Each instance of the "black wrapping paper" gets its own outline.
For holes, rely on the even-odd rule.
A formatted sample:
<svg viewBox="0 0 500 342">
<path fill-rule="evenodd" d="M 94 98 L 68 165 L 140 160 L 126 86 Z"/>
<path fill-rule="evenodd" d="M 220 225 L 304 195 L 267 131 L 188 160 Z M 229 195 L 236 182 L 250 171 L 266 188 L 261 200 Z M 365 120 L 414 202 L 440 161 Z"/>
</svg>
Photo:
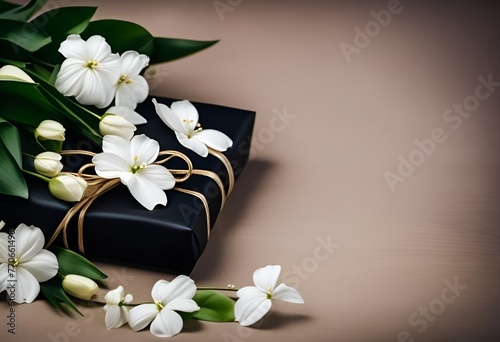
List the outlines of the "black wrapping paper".
<svg viewBox="0 0 500 342">
<path fill-rule="evenodd" d="M 203 251 L 208 241 L 206 213 L 201 201 L 194 196 L 173 190 L 166 191 L 168 202 L 166 206 L 157 205 L 154 210 L 150 211 L 141 206 L 132 196 L 124 185 L 121 184 L 96 199 L 85 216 L 83 236 L 86 257 L 91 260 L 156 270 L 179 274 L 189 274 Z M 6 222 L 9 227 L 15 227 L 20 223 L 24 223 L 42 228 L 47 242 L 66 213 L 74 204 L 55 199 L 50 193 L 46 182 L 27 175 L 30 195 L 28 200 L 10 196 L 0 195 L 0 219 Z M 222 131 L 233 140 L 233 146 L 224 153 L 232 166 L 236 180 L 242 171 L 248 160 L 255 113 L 250 111 L 208 104 L 192 102 L 199 112 L 199 120 L 203 128 L 212 128 Z M 176 150 L 186 154 L 192 161 L 194 168 L 214 171 L 220 176 L 227 189 L 228 179 L 225 166 L 214 156 L 201 157 L 179 144 L 174 133 L 161 120 L 156 113 L 150 97 L 135 110 L 148 120 L 148 124 L 139 126 L 136 134 L 145 134 L 159 142 L 161 150 Z M 202 193 L 209 203 L 210 217 L 210 228 L 214 226 L 221 207 L 221 195 L 215 182 L 205 176 L 193 175 L 187 180 L 177 186 Z M 77 252 L 77 217 L 74 217 L 67 228 L 69 247 Z M 81 165 L 89 161 L 80 156 L 71 156 L 63 159 L 65 170 L 76 170 Z M 83 140 L 78 142 L 67 142 L 65 148 L 92 150 L 97 153 L 101 151 L 99 146 L 93 146 L 89 141 Z M 179 160 L 165 165 L 170 168 L 185 168 L 185 164 Z M 156 97 L 157 101 L 170 106 L 172 99 Z M 60 235 L 53 244 L 63 246 Z"/>
</svg>

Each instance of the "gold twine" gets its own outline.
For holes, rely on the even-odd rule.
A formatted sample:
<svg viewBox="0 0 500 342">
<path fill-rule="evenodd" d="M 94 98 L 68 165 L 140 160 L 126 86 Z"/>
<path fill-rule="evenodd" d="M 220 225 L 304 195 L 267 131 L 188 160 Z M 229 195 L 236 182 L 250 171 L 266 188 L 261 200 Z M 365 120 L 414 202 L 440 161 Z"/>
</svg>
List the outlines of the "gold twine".
<svg viewBox="0 0 500 342">
<path fill-rule="evenodd" d="M 83 195 L 81 200 L 69 209 L 54 232 L 50 240 L 46 243 L 45 248 L 49 247 L 59 235 L 62 231 L 64 247 L 69 248 L 67 237 L 67 227 L 72 218 L 78 213 L 77 234 L 79 251 L 84 255 L 83 230 L 84 219 L 88 210 L 92 204 L 98 197 L 120 184 L 121 180 L 118 178 L 108 179 L 95 175 L 91 175 L 83 173 L 86 169 L 95 166 L 91 162 L 82 166 L 77 173 L 66 173 L 75 175 L 86 180 L 88 185 Z M 166 156 L 165 158 L 154 162 L 156 164 L 162 164 L 176 157 L 181 159 L 187 164 L 187 169 L 169 169 L 175 179 L 178 183 L 186 181 L 192 174 L 204 176 L 210 178 L 217 184 L 220 189 L 221 195 L 221 204 L 220 209 L 221 211 L 229 194 L 230 194 L 234 185 L 234 174 L 229 161 L 221 152 L 213 150 L 209 148 L 209 153 L 221 160 L 227 169 L 229 180 L 228 191 L 226 193 L 223 183 L 218 175 L 214 172 L 208 170 L 194 169 L 191 160 L 183 153 L 173 150 L 160 151 L 158 156 Z M 207 199 L 202 193 L 195 191 L 174 186 L 173 190 L 189 194 L 198 198 L 202 203 L 205 209 L 207 225 L 207 239 L 209 238 L 211 229 L 209 205 Z M 79 154 L 95 157 L 96 153 L 83 150 L 66 150 L 59 152 L 64 155 Z"/>
</svg>

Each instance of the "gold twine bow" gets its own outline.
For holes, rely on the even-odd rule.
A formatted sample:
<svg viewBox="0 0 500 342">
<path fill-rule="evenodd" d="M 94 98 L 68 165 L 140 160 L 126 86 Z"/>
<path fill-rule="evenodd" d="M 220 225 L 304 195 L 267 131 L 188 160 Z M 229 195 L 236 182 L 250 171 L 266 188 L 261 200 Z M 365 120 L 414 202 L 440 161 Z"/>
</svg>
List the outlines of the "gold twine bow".
<svg viewBox="0 0 500 342">
<path fill-rule="evenodd" d="M 96 198 L 110 190 L 122 182 L 118 178 L 108 179 L 95 175 L 83 173 L 86 169 L 94 166 L 91 162 L 82 166 L 77 173 L 69 173 L 84 179 L 88 185 L 80 201 L 70 208 L 54 232 L 50 240 L 46 243 L 45 248 L 47 248 L 51 245 L 61 232 L 63 233 L 63 242 L 66 248 L 69 248 L 67 237 L 67 227 L 72 218 L 78 213 L 77 235 L 79 251 L 84 255 L 83 230 L 84 218 L 89 208 Z M 191 160 L 183 153 L 173 150 L 160 151 L 158 156 L 167 156 L 164 158 L 153 163 L 158 164 L 162 164 L 167 162 L 173 158 L 181 158 L 186 164 L 188 169 L 169 169 L 178 184 L 189 179 L 193 175 L 199 175 L 211 178 L 219 187 L 221 195 L 221 211 L 228 196 L 232 191 L 234 184 L 234 173 L 230 163 L 226 156 L 220 152 L 209 148 L 209 154 L 215 156 L 223 163 L 227 170 L 228 176 L 228 188 L 227 193 L 221 179 L 215 172 L 207 170 L 198 169 L 194 169 Z M 206 198 L 202 193 L 195 191 L 174 186 L 173 190 L 188 194 L 197 197 L 202 203 L 206 212 L 207 230 L 207 240 L 211 231 L 209 204 Z M 80 154 L 94 157 L 97 153 L 81 150 L 65 150 L 60 153 L 65 155 Z"/>
</svg>

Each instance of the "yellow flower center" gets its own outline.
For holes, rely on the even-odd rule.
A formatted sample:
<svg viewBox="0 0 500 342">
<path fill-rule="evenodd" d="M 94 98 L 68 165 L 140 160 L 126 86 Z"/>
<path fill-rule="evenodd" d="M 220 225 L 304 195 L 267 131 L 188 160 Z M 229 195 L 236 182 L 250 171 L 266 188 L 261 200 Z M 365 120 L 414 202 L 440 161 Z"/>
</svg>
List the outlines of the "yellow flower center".
<svg viewBox="0 0 500 342">
<path fill-rule="evenodd" d="M 89 60 L 85 66 L 86 67 L 92 70 L 96 67 L 98 66 L 98 62 L 96 61 Z"/>
<path fill-rule="evenodd" d="M 119 85 L 123 83 L 130 84 L 132 83 L 132 79 L 128 78 L 128 75 L 127 74 L 123 74 L 118 81 L 118 83 Z"/>
<path fill-rule="evenodd" d="M 132 175 L 133 174 L 134 174 L 142 169 L 143 169 L 147 167 L 147 164 L 143 162 L 139 165 L 138 166 L 135 162 L 134 164 L 131 168 Z M 134 159 L 136 163 L 138 159 L 138 156 L 135 156 Z"/>
<path fill-rule="evenodd" d="M 19 263 L 19 259 L 18 258 L 14 258 L 14 262 L 8 262 L 8 264 L 14 267 L 17 267 Z"/>
<path fill-rule="evenodd" d="M 267 295 L 266 293 L 266 298 L 270 300 L 272 297 L 272 292 L 271 288 L 268 288 Z"/>
<path fill-rule="evenodd" d="M 163 304 L 159 301 L 155 301 L 155 303 L 158 309 L 158 311 L 160 311 L 164 308 Z"/>
<path fill-rule="evenodd" d="M 197 123 L 196 125 L 197 129 L 196 129 L 191 132 L 187 134 L 188 139 L 190 139 L 193 135 L 202 131 L 202 128 L 200 123 Z M 184 119 L 182 120 L 183 124 L 188 125 L 188 120 L 186 119 Z M 190 119 L 192 120 L 189 120 L 189 123 L 193 123 L 194 120 Z M 188 127 L 187 131 L 189 131 L 189 126 L 186 127 Z"/>
</svg>

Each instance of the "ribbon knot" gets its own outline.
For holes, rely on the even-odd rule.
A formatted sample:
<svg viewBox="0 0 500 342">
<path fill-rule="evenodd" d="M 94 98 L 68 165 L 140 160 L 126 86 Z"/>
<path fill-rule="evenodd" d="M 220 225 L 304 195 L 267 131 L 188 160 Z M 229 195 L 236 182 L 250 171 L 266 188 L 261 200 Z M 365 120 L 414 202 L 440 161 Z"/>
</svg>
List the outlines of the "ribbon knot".
<svg viewBox="0 0 500 342">
<path fill-rule="evenodd" d="M 45 248 L 49 247 L 59 235 L 62 231 L 63 237 L 63 242 L 66 248 L 69 248 L 67 237 L 67 227 L 73 217 L 78 213 L 77 234 L 79 251 L 84 255 L 83 228 L 85 215 L 92 204 L 98 197 L 117 186 L 121 182 L 119 178 L 106 179 L 97 175 L 84 173 L 85 170 L 94 166 L 91 162 L 82 166 L 76 173 L 72 172 L 70 173 L 84 179 L 88 185 L 80 201 L 69 209 L 54 232 L 50 240 L 46 243 Z M 220 189 L 221 197 L 221 211 L 228 196 L 232 191 L 234 184 L 234 173 L 230 163 L 226 156 L 220 152 L 209 148 L 209 153 L 219 159 L 224 165 L 227 170 L 228 176 L 228 188 L 227 193 L 221 179 L 215 172 L 208 170 L 194 169 L 191 160 L 184 154 L 178 151 L 170 150 L 160 151 L 158 155 L 165 158 L 153 162 L 156 164 L 163 164 L 175 158 L 181 158 L 186 164 L 186 169 L 169 169 L 178 184 L 187 180 L 193 175 L 199 175 L 207 177 L 213 180 Z M 173 190 L 189 194 L 198 198 L 202 203 L 206 212 L 207 230 L 207 238 L 209 237 L 211 228 L 209 205 L 205 196 L 200 192 L 175 186 Z M 79 154 L 91 156 L 96 156 L 93 152 L 81 150 L 67 150 L 60 153 L 66 155 Z"/>
</svg>

